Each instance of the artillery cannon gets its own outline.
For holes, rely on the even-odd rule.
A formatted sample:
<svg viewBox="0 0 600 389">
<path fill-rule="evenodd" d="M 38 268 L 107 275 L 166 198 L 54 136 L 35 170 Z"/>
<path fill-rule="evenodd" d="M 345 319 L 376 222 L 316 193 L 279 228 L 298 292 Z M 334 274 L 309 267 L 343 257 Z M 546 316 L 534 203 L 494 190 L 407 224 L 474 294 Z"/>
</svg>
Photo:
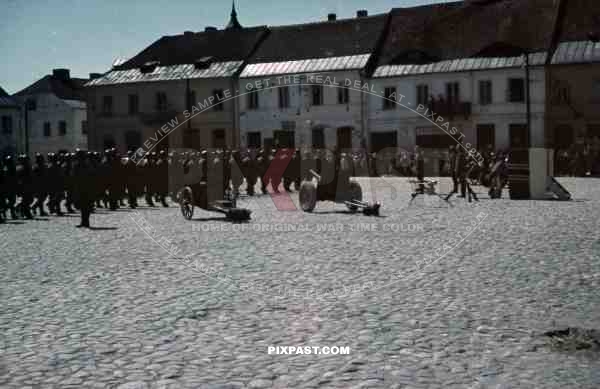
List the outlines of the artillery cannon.
<svg viewBox="0 0 600 389">
<path fill-rule="evenodd" d="M 348 176 L 344 177 L 337 176 L 332 182 L 324 183 L 322 177 L 312 169 L 308 171 L 317 182 L 312 181 L 303 181 L 300 186 L 299 199 L 300 205 L 303 211 L 308 212 L 312 212 L 316 205 L 317 201 L 332 201 L 338 203 L 344 203 L 351 212 L 355 212 L 362 210 L 363 214 L 378 216 L 380 205 L 379 203 L 372 204 L 362 201 L 362 191 L 361 187 L 356 181 L 350 180 Z M 341 186 L 337 187 L 340 182 Z"/>
<path fill-rule="evenodd" d="M 237 195 L 227 188 L 223 196 L 218 196 L 218 190 L 209 188 L 206 182 L 201 182 L 197 184 L 185 187 L 179 192 L 177 197 L 180 205 L 181 212 L 184 218 L 188 220 L 192 219 L 194 211 L 194 205 L 205 210 L 224 214 L 228 220 L 235 221 L 246 221 L 250 219 L 251 210 L 241 208 L 237 208 Z"/>
</svg>

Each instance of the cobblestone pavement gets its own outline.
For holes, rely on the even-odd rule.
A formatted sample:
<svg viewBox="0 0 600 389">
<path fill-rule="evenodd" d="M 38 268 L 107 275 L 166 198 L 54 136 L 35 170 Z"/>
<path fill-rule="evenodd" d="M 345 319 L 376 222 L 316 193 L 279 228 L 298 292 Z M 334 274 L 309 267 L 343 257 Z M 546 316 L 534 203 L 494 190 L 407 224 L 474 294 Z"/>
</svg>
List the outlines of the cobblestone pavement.
<svg viewBox="0 0 600 389">
<path fill-rule="evenodd" d="M 99 211 L 91 217 L 95 230 L 75 229 L 79 217 L 40 219 L 1 226 L 0 387 L 5 388 L 564 388 L 596 388 L 600 386 L 600 359 L 589 354 L 558 352 L 548 346 L 542 332 L 569 327 L 600 328 L 600 181 L 592 179 L 562 179 L 576 200 L 569 202 L 490 200 L 485 194 L 479 204 L 453 198 L 450 206 L 435 197 L 417 198 L 409 206 L 410 190 L 404 178 L 361 180 L 367 198 L 383 201 L 381 218 L 347 214 L 343 205 L 319 203 L 314 214 L 276 211 L 270 196 L 241 200 L 241 205 L 254 209 L 251 223 L 233 226 L 214 214 L 197 210 L 193 221 L 184 221 L 177 208 Z M 267 347 L 274 346 L 349 346 L 350 355 L 268 355 Z M 139 225 L 155 227 L 145 233 Z M 449 190 L 445 180 L 440 191 Z"/>
</svg>

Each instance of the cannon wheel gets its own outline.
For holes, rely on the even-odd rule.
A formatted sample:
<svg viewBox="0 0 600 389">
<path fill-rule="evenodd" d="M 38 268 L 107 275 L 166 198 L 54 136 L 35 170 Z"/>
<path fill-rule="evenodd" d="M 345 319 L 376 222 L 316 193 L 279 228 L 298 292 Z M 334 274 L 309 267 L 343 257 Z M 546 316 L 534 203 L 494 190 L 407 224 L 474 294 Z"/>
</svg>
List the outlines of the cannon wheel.
<svg viewBox="0 0 600 389">
<path fill-rule="evenodd" d="M 179 199 L 181 212 L 183 216 L 186 220 L 191 220 L 193 216 L 194 209 L 193 200 L 193 193 L 191 187 L 186 187 L 179 193 Z"/>
<path fill-rule="evenodd" d="M 304 212 L 312 212 L 316 206 L 317 198 L 317 189 L 314 183 L 309 181 L 303 181 L 300 187 L 299 198 L 300 206 Z"/>
<path fill-rule="evenodd" d="M 348 200 L 351 201 L 353 200 L 362 201 L 362 191 L 361 187 L 358 183 L 354 181 L 350 181 L 348 188 Z M 353 205 L 347 205 L 348 209 L 353 212 L 354 212 L 358 211 L 358 207 Z"/>
</svg>

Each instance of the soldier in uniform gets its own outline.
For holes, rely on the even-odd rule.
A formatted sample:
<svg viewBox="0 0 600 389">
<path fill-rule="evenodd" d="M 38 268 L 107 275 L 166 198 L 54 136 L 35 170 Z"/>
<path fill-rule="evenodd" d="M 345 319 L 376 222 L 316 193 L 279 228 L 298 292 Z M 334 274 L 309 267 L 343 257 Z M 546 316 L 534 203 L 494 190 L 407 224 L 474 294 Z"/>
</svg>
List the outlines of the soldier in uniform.
<svg viewBox="0 0 600 389">
<path fill-rule="evenodd" d="M 463 150 L 460 145 L 456 147 L 456 157 L 455 170 L 455 174 L 460 184 L 460 192 L 461 194 L 457 197 L 466 198 L 467 174 L 467 163 L 465 155 Z"/>
<path fill-rule="evenodd" d="M 58 216 L 62 215 L 60 208 L 60 204 L 64 196 L 64 191 L 62 191 L 62 181 L 63 181 L 61 169 L 57 155 L 53 153 L 48 153 L 47 156 L 48 165 L 47 170 L 49 199 L 48 206 L 50 214 L 55 214 Z"/>
<path fill-rule="evenodd" d="M 246 180 L 246 191 L 249 196 L 253 196 L 255 192 L 255 186 L 257 181 L 256 164 L 254 150 L 247 149 L 244 153 L 242 157 L 241 164 L 242 171 L 244 176 Z"/>
<path fill-rule="evenodd" d="M 5 223 L 6 217 L 6 194 L 7 190 L 6 185 L 4 165 L 2 159 L 0 159 L 0 224 Z"/>
<path fill-rule="evenodd" d="M 64 189 L 63 189 L 66 193 L 65 200 L 65 206 L 68 213 L 76 213 L 73 209 L 74 201 L 74 192 L 76 183 L 74 179 L 73 165 L 74 159 L 74 153 L 66 153 L 62 168 L 63 172 L 64 182 Z"/>
<path fill-rule="evenodd" d="M 90 224 L 89 220 L 93 205 L 96 190 L 94 187 L 94 176 L 87 155 L 84 151 L 78 150 L 76 153 L 76 161 L 73 167 L 73 179 L 75 183 L 73 195 L 75 202 L 81 213 L 81 223 L 76 227 L 82 227 L 89 228 Z"/>
<path fill-rule="evenodd" d="M 168 164 L 167 157 L 165 150 L 161 150 L 156 161 L 156 184 L 157 200 L 165 207 L 169 206 L 166 201 L 168 194 L 168 182 L 169 168 Z"/>
<path fill-rule="evenodd" d="M 449 172 L 451 174 L 453 185 L 453 189 L 450 193 L 457 193 L 458 191 L 458 181 L 456 171 L 456 158 L 457 154 L 454 146 L 452 144 L 449 148 L 448 156 Z"/>
<path fill-rule="evenodd" d="M 155 163 L 156 153 L 152 151 L 147 157 L 144 167 L 144 173 L 143 175 L 146 189 L 145 194 L 145 198 L 146 202 L 149 207 L 154 207 L 153 197 L 156 191 L 155 179 L 154 175 L 155 171 Z"/>
<path fill-rule="evenodd" d="M 261 183 L 261 191 L 263 194 L 267 194 L 267 189 L 266 187 L 268 183 L 267 179 L 265 176 L 269 165 L 269 161 L 268 157 L 263 149 L 260 149 L 256 158 L 257 176 L 260 177 Z"/>
<path fill-rule="evenodd" d="M 33 183 L 35 188 L 34 192 L 35 200 L 31 207 L 34 211 L 39 210 L 39 216 L 48 216 L 44 208 L 44 204 L 48 196 L 48 187 L 46 163 L 43 156 L 39 153 L 36 153 L 35 159 L 35 163 L 33 167 Z"/>
<path fill-rule="evenodd" d="M 15 205 L 17 197 L 17 185 L 18 183 L 17 178 L 16 165 L 14 159 L 10 156 L 5 157 L 5 176 L 6 198 L 6 207 L 10 212 L 11 217 L 13 220 L 17 219 L 17 213 L 16 215 Z"/>
<path fill-rule="evenodd" d="M 240 187 L 243 183 L 244 179 L 242 168 L 242 158 L 240 154 L 239 150 L 232 150 L 230 159 L 229 160 L 229 167 L 231 178 L 232 189 L 234 196 L 238 196 Z"/>
<path fill-rule="evenodd" d="M 34 219 L 30 208 L 33 201 L 34 188 L 33 183 L 32 168 L 28 157 L 24 154 L 19 157 L 19 163 L 17 167 L 18 191 L 21 196 L 21 202 L 16 206 L 22 216 L 28 219 Z"/>
</svg>

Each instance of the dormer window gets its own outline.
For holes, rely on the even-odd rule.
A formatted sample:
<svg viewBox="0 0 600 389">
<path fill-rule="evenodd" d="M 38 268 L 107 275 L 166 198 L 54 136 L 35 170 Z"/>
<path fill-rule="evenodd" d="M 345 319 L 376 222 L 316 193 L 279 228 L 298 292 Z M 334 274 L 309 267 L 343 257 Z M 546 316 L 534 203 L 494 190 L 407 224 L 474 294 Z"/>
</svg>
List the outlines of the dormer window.
<svg viewBox="0 0 600 389">
<path fill-rule="evenodd" d="M 196 69 L 208 69 L 212 63 L 214 58 L 211 56 L 206 56 L 208 57 L 203 57 L 195 61 L 194 65 Z"/>
<path fill-rule="evenodd" d="M 150 73 L 154 72 L 154 71 L 159 64 L 159 61 L 151 61 L 145 63 L 140 67 L 140 71 L 143 73 Z"/>
</svg>

